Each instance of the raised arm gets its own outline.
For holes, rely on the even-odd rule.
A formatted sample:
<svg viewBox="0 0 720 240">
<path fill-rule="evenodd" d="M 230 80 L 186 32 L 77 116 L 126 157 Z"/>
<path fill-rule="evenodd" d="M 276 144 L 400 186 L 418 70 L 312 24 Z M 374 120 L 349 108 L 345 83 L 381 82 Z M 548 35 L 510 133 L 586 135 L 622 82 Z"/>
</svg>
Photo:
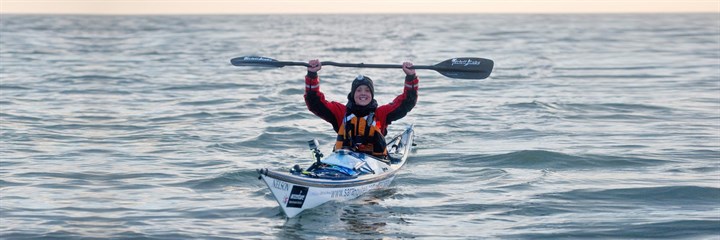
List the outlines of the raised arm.
<svg viewBox="0 0 720 240">
<path fill-rule="evenodd" d="M 410 69 L 413 65 L 409 62 L 405 62 L 403 65 L 403 70 L 406 74 L 404 82 L 404 86 L 403 93 L 397 96 L 391 103 L 378 107 L 376 113 L 380 117 L 384 117 L 386 122 L 382 122 L 383 126 L 382 127 L 383 131 L 386 131 L 387 125 L 406 116 L 408 112 L 410 112 L 417 102 L 419 80 L 414 69 Z M 386 135 L 386 132 L 382 133 Z"/>
<path fill-rule="evenodd" d="M 343 104 L 336 102 L 329 102 L 325 99 L 325 95 L 320 91 L 319 78 L 317 73 L 322 67 L 319 60 L 315 59 L 310 61 L 307 63 L 311 66 L 307 68 L 308 71 L 305 77 L 305 93 L 304 97 L 306 105 L 310 111 L 314 113 L 315 115 L 332 124 L 334 130 L 337 132 L 344 116 L 345 108 Z"/>
</svg>

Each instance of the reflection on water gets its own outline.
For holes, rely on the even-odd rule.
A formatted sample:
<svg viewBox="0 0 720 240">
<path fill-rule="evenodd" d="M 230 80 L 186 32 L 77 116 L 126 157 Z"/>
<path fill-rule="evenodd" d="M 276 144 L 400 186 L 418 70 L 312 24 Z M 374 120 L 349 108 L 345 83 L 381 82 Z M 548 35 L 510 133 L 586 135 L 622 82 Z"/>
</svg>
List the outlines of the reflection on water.
<svg viewBox="0 0 720 240">
<path fill-rule="evenodd" d="M 344 209 L 342 216 L 340 219 L 341 221 L 345 222 L 345 228 L 347 231 L 354 232 L 360 234 L 379 234 L 383 233 L 383 229 L 387 224 L 385 221 L 386 217 L 379 213 L 368 212 L 362 211 L 366 209 L 358 209 L 352 206 L 347 209 Z"/>
<path fill-rule="evenodd" d="M 345 228 L 346 230 L 360 234 L 382 234 L 389 218 L 389 211 L 381 206 L 380 204 L 383 199 L 390 197 L 398 191 L 394 188 L 388 188 L 386 189 L 381 189 L 367 193 L 365 197 L 361 197 L 361 203 L 359 204 L 348 205 L 342 212 L 340 220 L 346 223 Z"/>
<path fill-rule="evenodd" d="M 278 235 L 282 238 L 293 239 L 313 239 L 315 235 L 327 237 L 329 234 L 344 238 L 356 236 L 358 237 L 377 236 L 381 236 L 387 234 L 386 227 L 393 222 L 406 223 L 401 218 L 381 204 L 383 200 L 393 196 L 398 190 L 394 188 L 389 188 L 369 192 L 357 199 L 344 202 L 330 202 L 306 211 L 294 218 L 288 218 L 284 225 L 280 227 L 280 231 Z M 400 219 L 399 221 L 393 219 Z"/>
</svg>

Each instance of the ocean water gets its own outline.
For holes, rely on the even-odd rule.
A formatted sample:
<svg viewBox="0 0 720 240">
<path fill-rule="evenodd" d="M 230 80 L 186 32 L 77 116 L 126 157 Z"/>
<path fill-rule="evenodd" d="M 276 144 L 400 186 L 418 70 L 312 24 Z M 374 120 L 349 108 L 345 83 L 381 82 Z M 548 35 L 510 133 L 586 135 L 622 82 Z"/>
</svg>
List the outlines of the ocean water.
<svg viewBox="0 0 720 240">
<path fill-rule="evenodd" d="M 720 15 L 716 14 L 516 15 L 254 15 L 232 16 L 122 16 L 0 15 L 0 239 L 66 238 L 163 239 L 376 239 L 380 238 L 457 239 L 497 238 L 506 239 L 720 239 Z M 494 73 L 486 80 L 449 79 L 431 70 L 419 71 L 420 94 L 417 106 L 404 118 L 389 126 L 392 133 L 415 122 L 417 148 L 390 188 L 371 192 L 353 201 L 327 204 L 287 220 L 254 169 L 263 168 L 280 169 L 312 162 L 305 142 L 317 137 L 327 154 L 334 138 L 331 126 L 309 112 L 303 102 L 305 68 L 256 69 L 230 66 L 229 59 L 246 55 L 259 55 L 287 61 L 320 60 L 342 62 L 434 64 L 453 57 L 481 57 L 495 60 Z M 322 89 L 330 99 L 344 102 L 354 75 L 363 74 L 375 79 L 377 101 L 385 104 L 402 91 L 403 72 L 398 69 L 354 69 L 327 66 L 320 71 Z"/>
</svg>

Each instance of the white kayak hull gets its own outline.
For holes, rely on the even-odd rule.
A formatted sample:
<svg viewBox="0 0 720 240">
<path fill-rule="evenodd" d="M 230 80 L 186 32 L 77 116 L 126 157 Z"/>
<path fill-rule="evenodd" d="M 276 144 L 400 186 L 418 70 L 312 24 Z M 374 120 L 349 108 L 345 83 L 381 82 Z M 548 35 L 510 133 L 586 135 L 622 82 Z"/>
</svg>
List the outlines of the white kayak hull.
<svg viewBox="0 0 720 240">
<path fill-rule="evenodd" d="M 300 185 L 272 178 L 262 174 L 262 178 L 271 190 L 273 195 L 287 217 L 292 218 L 301 213 L 302 211 L 316 207 L 330 201 L 344 201 L 356 198 L 374 189 L 384 188 L 390 185 L 395 176 L 393 176 L 374 183 L 350 187 L 342 187 L 338 188 L 328 187 L 316 187 Z"/>
<path fill-rule="evenodd" d="M 412 124 L 402 133 L 388 143 L 390 155 L 399 156 L 392 164 L 384 164 L 371 157 L 361 156 L 362 160 L 378 164 L 381 169 L 377 169 L 370 173 L 363 174 L 355 178 L 342 180 L 315 178 L 283 171 L 276 171 L 265 169 L 259 169 L 260 177 L 267 185 L 272 194 L 287 217 L 291 218 L 296 216 L 305 210 L 316 207 L 330 201 L 345 201 L 354 199 L 370 191 L 388 187 L 394 179 L 397 172 L 404 166 L 414 139 Z M 338 151 L 328 156 L 327 160 L 348 158 L 349 154 Z M 358 153 L 352 153 L 353 156 L 358 156 Z"/>
</svg>

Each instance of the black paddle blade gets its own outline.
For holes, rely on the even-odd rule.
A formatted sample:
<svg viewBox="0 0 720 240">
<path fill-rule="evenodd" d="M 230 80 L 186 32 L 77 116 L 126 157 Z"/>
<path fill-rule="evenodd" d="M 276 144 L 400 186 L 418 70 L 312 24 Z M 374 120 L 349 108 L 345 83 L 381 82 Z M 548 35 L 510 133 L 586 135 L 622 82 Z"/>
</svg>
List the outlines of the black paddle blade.
<svg viewBox="0 0 720 240">
<path fill-rule="evenodd" d="M 283 64 L 274 59 L 264 57 L 256 56 L 242 56 L 244 57 L 239 57 L 231 59 L 231 64 L 235 66 L 243 66 L 266 67 L 277 67 L 277 68 L 285 66 L 285 64 Z"/>
<path fill-rule="evenodd" d="M 482 58 L 452 58 L 437 64 L 433 66 L 433 69 L 443 75 L 451 78 L 466 79 L 484 79 L 488 77 L 492 71 L 494 64 L 493 60 Z"/>
</svg>

